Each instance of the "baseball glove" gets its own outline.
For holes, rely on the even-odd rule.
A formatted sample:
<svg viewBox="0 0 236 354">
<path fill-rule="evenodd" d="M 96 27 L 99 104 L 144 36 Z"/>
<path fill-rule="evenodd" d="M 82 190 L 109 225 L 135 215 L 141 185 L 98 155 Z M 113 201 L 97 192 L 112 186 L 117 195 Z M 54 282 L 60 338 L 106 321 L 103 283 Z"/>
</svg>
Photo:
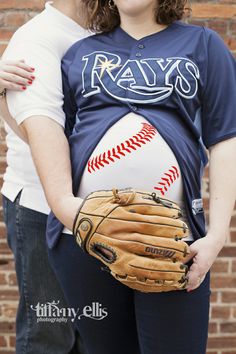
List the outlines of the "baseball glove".
<svg viewBox="0 0 236 354">
<path fill-rule="evenodd" d="M 150 193 L 143 191 L 135 191 L 131 189 L 115 190 L 113 190 L 95 191 L 86 197 L 76 216 L 73 227 L 73 233 L 76 237 L 77 243 L 88 253 L 103 262 L 114 278 L 131 288 L 144 292 L 158 292 L 185 289 L 187 282 L 186 275 L 189 268 L 182 263 L 189 252 L 187 244 L 180 239 L 188 235 L 188 226 L 180 219 L 182 215 L 179 206 L 172 201 L 159 197 L 154 193 Z"/>
</svg>

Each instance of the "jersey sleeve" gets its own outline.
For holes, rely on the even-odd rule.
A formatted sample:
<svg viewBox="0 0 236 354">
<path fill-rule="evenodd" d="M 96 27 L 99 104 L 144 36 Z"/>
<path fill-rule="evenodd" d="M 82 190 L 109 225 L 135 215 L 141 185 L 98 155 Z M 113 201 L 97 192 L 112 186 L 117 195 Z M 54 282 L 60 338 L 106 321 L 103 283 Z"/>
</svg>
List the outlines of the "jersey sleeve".
<svg viewBox="0 0 236 354">
<path fill-rule="evenodd" d="M 76 49 L 77 45 L 73 45 L 69 50 L 63 58 L 61 63 L 62 77 L 62 85 L 64 98 L 63 107 L 66 119 L 65 132 L 66 136 L 68 137 L 70 136 L 76 122 L 76 114 L 78 109 L 77 106 L 73 91 L 70 85 L 70 81 L 69 74 L 70 69 L 73 64 L 74 59 L 76 54 Z"/>
<path fill-rule="evenodd" d="M 63 104 L 62 79 L 61 74 L 61 59 L 56 51 L 43 37 L 35 41 L 25 40 L 19 36 L 15 36 L 11 41 L 3 56 L 3 60 L 13 60 L 24 59 L 27 64 L 35 68 L 34 76 L 36 77 L 32 85 L 27 87 L 26 91 L 7 91 L 7 101 L 9 110 L 13 118 L 17 121 L 18 125 L 28 118 L 35 115 L 46 116 L 52 119 L 64 127 L 65 123 L 65 115 L 62 108 Z"/>
<path fill-rule="evenodd" d="M 236 136 L 236 61 L 218 34 L 214 31 L 209 29 L 205 29 L 207 38 L 207 60 L 206 67 L 205 86 L 203 91 L 202 116 L 202 138 L 204 143 L 207 148 L 219 142 Z"/>
</svg>

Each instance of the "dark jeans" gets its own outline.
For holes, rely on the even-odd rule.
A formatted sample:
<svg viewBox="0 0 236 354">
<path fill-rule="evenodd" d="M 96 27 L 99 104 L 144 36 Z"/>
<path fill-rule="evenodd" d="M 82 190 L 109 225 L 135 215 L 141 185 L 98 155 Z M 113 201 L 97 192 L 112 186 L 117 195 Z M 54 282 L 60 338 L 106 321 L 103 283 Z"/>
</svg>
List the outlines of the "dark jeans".
<svg viewBox="0 0 236 354">
<path fill-rule="evenodd" d="M 59 303 L 60 308 L 67 307 L 62 291 L 53 271 L 50 266 L 48 259 L 45 234 L 47 215 L 25 208 L 19 205 L 20 194 L 13 203 L 3 196 L 3 205 L 5 221 L 7 226 L 7 231 L 8 243 L 14 255 L 16 271 L 20 296 L 16 322 L 16 354 L 68 354 L 73 346 L 75 339 L 75 331 L 70 320 L 66 323 L 53 322 L 38 322 L 36 311 L 32 310 L 39 304 L 45 304 L 55 301 Z"/>
<path fill-rule="evenodd" d="M 189 293 L 185 290 L 162 293 L 151 293 L 147 294 L 132 290 L 118 282 L 108 273 L 101 270 L 102 263 L 84 252 L 77 245 L 73 237 L 69 235 L 62 235 L 57 245 L 49 251 L 49 259 L 54 270 L 57 275 L 63 289 L 69 305 L 78 310 L 76 324 L 89 354 L 205 354 L 208 331 L 210 289 L 209 288 L 210 272 L 205 279 L 199 288 Z M 107 316 L 101 316 L 107 312 Z"/>
</svg>

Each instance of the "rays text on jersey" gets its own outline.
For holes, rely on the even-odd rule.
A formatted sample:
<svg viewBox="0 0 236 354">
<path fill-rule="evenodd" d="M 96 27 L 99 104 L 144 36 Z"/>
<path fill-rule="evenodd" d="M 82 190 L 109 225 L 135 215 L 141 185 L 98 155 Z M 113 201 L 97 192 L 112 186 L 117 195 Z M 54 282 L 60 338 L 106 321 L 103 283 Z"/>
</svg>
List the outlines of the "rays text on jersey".
<svg viewBox="0 0 236 354">
<path fill-rule="evenodd" d="M 105 92 L 116 99 L 129 102 L 144 103 L 152 103 L 160 101 L 170 96 L 173 90 L 181 96 L 187 99 L 192 99 L 196 94 L 198 90 L 198 81 L 200 77 L 199 70 L 196 64 L 188 58 L 180 57 L 136 59 L 129 59 L 122 63 L 121 57 L 115 54 L 101 51 L 94 52 L 83 57 L 84 65 L 82 76 L 83 84 L 83 96 L 87 97 Z"/>
</svg>

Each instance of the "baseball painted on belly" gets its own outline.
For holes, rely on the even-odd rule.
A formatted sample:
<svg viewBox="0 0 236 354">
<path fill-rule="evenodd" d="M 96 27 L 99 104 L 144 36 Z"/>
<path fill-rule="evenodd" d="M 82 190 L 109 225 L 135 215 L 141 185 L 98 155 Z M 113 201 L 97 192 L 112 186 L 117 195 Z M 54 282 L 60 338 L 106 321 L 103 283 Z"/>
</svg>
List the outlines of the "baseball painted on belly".
<svg viewBox="0 0 236 354">
<path fill-rule="evenodd" d="M 138 189 L 155 192 L 160 196 L 171 199 L 177 202 L 182 201 L 183 188 L 181 174 L 179 166 L 174 154 L 168 145 L 159 133 L 157 129 L 150 124 L 144 117 L 130 112 L 109 129 L 100 141 L 94 150 L 88 161 L 82 178 L 78 195 L 83 198 L 91 192 L 100 189 L 110 189 L 114 187 L 121 188 L 131 187 Z"/>
</svg>

